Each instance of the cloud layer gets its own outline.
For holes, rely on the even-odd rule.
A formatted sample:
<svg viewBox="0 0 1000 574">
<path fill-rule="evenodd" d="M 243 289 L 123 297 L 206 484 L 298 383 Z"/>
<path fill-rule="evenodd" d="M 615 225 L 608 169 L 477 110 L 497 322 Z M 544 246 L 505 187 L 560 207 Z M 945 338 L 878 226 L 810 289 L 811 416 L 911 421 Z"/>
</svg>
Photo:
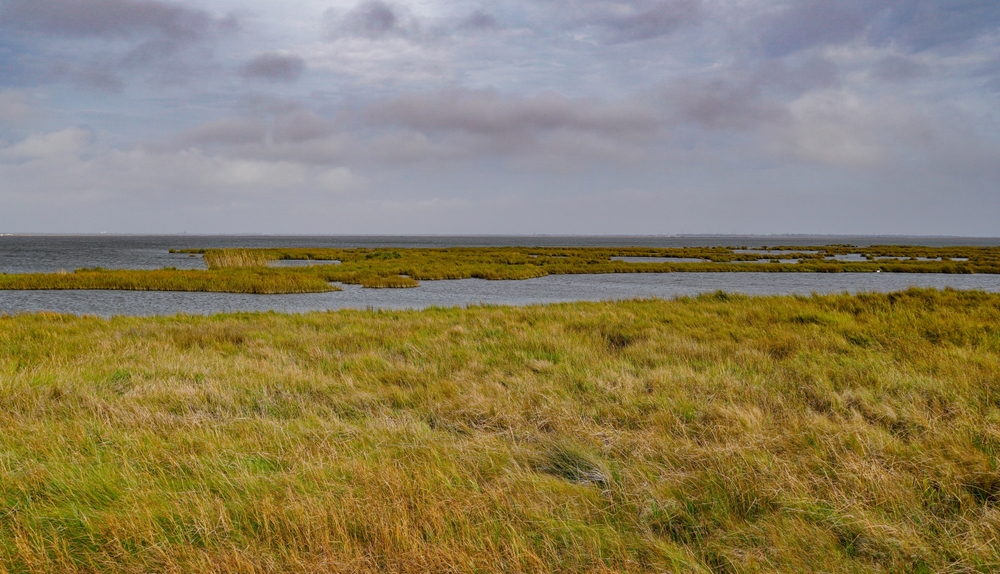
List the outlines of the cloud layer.
<svg viewBox="0 0 1000 574">
<path fill-rule="evenodd" d="M 327 214 L 357 232 L 461 232 L 466 224 L 493 232 L 830 232 L 995 234 L 990 217 L 1000 216 L 1000 119 L 1000 3 L 978 0 L 755 0 L 731 4 L 705 0 L 521 0 L 500 4 L 461 1 L 412 4 L 382 0 L 234 4 L 218 0 L 0 0 L 0 200 L 13 207 L 0 217 L 0 230 L 53 231 L 39 214 L 62 201 L 94 208 L 123 200 L 148 219 L 143 229 L 174 226 L 151 208 L 176 198 L 222 212 L 237 205 L 246 221 L 262 222 L 285 213 Z M 875 206 L 907 205 L 897 220 L 856 218 L 830 206 L 859 201 Z M 414 220 L 399 215 L 409 208 L 425 215 Z M 309 230 L 329 232 L 318 219 Z M 526 216 L 533 209 L 547 210 L 548 216 Z"/>
</svg>

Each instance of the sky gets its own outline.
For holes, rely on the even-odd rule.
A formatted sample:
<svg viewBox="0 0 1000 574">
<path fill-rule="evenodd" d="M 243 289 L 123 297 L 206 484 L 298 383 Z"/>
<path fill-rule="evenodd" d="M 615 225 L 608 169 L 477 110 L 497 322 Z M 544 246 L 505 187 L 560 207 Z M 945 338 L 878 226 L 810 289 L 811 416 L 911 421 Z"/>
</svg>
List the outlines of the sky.
<svg viewBox="0 0 1000 574">
<path fill-rule="evenodd" d="M 1000 3 L 995 0 L 549 0 L 392 2 L 380 0 L 0 0 L 0 233 L 522 234 L 868 234 L 1000 236 Z"/>
</svg>

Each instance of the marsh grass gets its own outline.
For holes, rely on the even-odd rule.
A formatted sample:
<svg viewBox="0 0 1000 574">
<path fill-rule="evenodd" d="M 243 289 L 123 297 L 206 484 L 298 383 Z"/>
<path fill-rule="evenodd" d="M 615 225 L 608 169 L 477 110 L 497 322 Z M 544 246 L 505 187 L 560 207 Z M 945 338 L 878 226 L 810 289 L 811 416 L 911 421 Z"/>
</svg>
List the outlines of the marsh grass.
<svg viewBox="0 0 1000 574">
<path fill-rule="evenodd" d="M 191 270 L 164 269 L 154 270 L 110 270 L 98 269 L 79 269 L 72 273 L 64 272 L 48 274 L 0 274 L 0 290 L 87 290 L 193 291 L 265 294 L 322 292 L 340 289 L 315 275 L 306 273 L 292 273 L 264 268 L 251 269 Z"/>
<path fill-rule="evenodd" d="M 750 298 L 722 293 L 676 300 L 408 311 L 254 314 L 101 319 L 40 313 L 0 319 L 0 572 L 992 572 L 1000 563 L 1000 296 L 975 292 L 912 290 L 893 294 Z"/>
<path fill-rule="evenodd" d="M 267 257 L 268 253 L 262 250 L 240 249 L 219 249 L 205 252 L 203 257 L 208 269 L 246 268 L 259 267 L 266 267 L 271 259 Z"/>
<path fill-rule="evenodd" d="M 518 280 L 557 274 L 700 272 L 849 272 L 1000 273 L 1000 247 L 962 247 L 876 246 L 865 248 L 835 245 L 811 248 L 788 246 L 772 248 L 787 251 L 781 258 L 798 259 L 799 263 L 783 263 L 765 257 L 765 264 L 745 265 L 762 259 L 760 254 L 738 252 L 739 248 L 528 248 L 520 247 L 486 248 L 400 249 L 390 250 L 301 248 L 259 250 L 262 259 L 339 260 L 339 266 L 315 266 L 314 271 L 329 281 L 360 284 L 360 277 L 380 276 L 384 277 L 407 276 L 416 281 L 475 278 L 495 280 Z M 612 257 L 642 257 L 697 259 L 703 262 L 636 262 L 613 260 Z M 859 253 L 863 258 L 856 261 L 831 260 L 827 257 Z M 210 256 L 214 250 L 199 250 Z M 880 257 L 900 257 L 889 260 Z"/>
<path fill-rule="evenodd" d="M 210 270 L 206 272 L 168 269 L 153 271 L 113 270 L 79 270 L 75 273 L 0 275 L 0 289 L 126 289 L 210 291 L 260 293 L 293 293 L 331 290 L 330 282 L 361 285 L 370 288 L 395 288 L 418 287 L 420 281 L 452 279 L 522 280 L 556 274 L 707 272 L 797 272 L 836 273 L 843 272 L 1000 273 L 1000 247 L 955 247 L 879 246 L 864 248 L 837 245 L 821 247 L 777 247 L 787 259 L 799 259 L 799 263 L 759 262 L 761 254 L 737 252 L 739 248 L 529 248 L 515 247 L 493 248 L 399 249 L 388 250 L 303 248 L 285 249 L 206 249 L 170 250 L 175 253 L 202 254 Z M 268 263 L 280 260 L 340 261 L 337 265 L 320 264 L 307 267 L 268 268 Z M 697 259 L 704 262 L 631 262 L 611 259 L 615 257 L 647 257 Z M 828 260 L 831 256 L 859 253 L 865 258 L 854 261 Z"/>
</svg>

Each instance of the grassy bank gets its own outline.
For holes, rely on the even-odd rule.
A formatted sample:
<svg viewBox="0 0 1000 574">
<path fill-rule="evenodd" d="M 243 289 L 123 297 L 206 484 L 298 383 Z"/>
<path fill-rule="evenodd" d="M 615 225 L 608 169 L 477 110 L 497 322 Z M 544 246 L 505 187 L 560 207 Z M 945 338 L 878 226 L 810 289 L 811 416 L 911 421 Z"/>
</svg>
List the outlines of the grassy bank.
<svg viewBox="0 0 1000 574">
<path fill-rule="evenodd" d="M 0 572 L 603 572 L 691 571 L 986 572 L 1000 568 L 1000 295 L 913 290 L 889 295 L 746 298 L 720 294 L 693 299 L 391 312 L 359 312 L 104 319 L 43 314 L 0 318 Z"/>
<path fill-rule="evenodd" d="M 188 291 L 269 294 L 305 293 L 340 290 L 315 274 L 269 268 L 239 269 L 233 268 L 213 271 L 167 269 L 141 270 L 79 269 L 73 272 L 26 274 L 0 274 L 0 290 L 87 290 Z"/>
</svg>

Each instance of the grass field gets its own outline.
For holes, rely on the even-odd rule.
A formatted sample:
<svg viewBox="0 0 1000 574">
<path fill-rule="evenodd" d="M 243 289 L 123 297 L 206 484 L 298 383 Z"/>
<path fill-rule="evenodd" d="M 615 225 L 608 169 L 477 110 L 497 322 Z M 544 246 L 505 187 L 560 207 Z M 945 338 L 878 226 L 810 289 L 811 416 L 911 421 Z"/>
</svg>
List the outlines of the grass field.
<svg viewBox="0 0 1000 574">
<path fill-rule="evenodd" d="M 39 314 L 0 318 L 0 572 L 955 572 L 992 572 L 1000 566 L 1000 296 L 974 292 L 913 290 L 898 294 L 748 298 L 721 293 L 691 299 L 389 312 L 346 311 L 298 315 L 264 314 L 108 319 Z"/>
</svg>

